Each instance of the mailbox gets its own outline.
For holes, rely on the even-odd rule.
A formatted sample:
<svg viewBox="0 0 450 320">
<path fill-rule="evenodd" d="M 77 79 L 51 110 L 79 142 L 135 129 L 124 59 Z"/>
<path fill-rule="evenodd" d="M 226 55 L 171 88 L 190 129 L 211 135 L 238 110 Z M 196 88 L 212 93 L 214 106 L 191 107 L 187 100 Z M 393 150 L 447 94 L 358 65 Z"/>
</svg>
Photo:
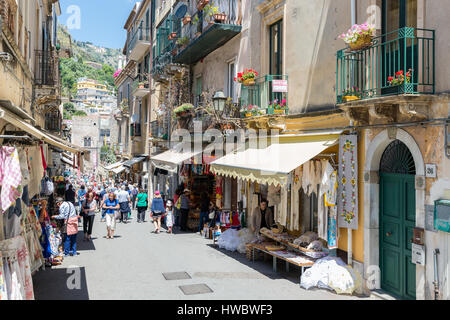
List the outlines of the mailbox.
<svg viewBox="0 0 450 320">
<path fill-rule="evenodd" d="M 436 230 L 438 230 L 450 233 L 450 200 L 436 200 L 435 202 L 434 217 L 434 226 Z"/>
</svg>

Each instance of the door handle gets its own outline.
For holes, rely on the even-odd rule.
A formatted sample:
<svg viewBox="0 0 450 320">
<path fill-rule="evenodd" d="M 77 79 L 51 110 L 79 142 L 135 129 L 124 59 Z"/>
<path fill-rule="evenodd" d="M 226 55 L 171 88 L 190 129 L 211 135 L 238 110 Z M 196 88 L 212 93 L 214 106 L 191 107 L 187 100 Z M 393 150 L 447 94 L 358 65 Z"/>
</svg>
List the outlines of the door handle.
<svg viewBox="0 0 450 320">
<path fill-rule="evenodd" d="M 392 233 L 391 232 L 387 232 L 386 235 L 388 237 L 392 236 Z"/>
</svg>

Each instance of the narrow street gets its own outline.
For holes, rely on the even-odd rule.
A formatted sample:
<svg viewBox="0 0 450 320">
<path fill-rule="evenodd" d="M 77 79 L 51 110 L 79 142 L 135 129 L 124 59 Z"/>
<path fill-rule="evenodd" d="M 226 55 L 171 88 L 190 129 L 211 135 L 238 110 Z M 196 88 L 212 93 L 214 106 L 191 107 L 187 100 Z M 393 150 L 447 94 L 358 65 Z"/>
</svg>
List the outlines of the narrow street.
<svg viewBox="0 0 450 320">
<path fill-rule="evenodd" d="M 284 263 L 279 265 L 279 273 L 272 272 L 272 261 L 258 261 L 254 263 L 246 259 L 245 255 L 220 249 L 212 245 L 212 240 L 204 239 L 197 234 L 187 233 L 171 235 L 163 232 L 159 235 L 152 233 L 153 225 L 149 222 L 137 225 L 134 218 L 128 225 L 118 224 L 116 237 L 113 241 L 105 239 L 106 229 L 105 225 L 97 216 L 94 226 L 92 243 L 82 241 L 83 237 L 81 230 L 78 236 L 79 256 L 66 258 L 62 265 L 38 272 L 33 278 L 36 299 L 100 300 L 147 300 L 151 299 L 162 300 L 219 299 L 248 299 L 252 300 L 267 299 L 281 300 L 320 299 L 359 299 L 355 297 L 337 295 L 323 290 L 313 290 L 307 291 L 299 287 L 300 270 L 292 270 L 289 274 L 284 273 Z M 80 290 L 69 290 L 66 283 L 73 271 L 68 274 L 67 268 L 80 267 L 81 286 Z M 205 284 L 214 292 L 201 294 L 185 295 L 178 286 Z M 193 278 L 185 280 L 165 280 L 163 273 L 186 272 Z"/>
</svg>

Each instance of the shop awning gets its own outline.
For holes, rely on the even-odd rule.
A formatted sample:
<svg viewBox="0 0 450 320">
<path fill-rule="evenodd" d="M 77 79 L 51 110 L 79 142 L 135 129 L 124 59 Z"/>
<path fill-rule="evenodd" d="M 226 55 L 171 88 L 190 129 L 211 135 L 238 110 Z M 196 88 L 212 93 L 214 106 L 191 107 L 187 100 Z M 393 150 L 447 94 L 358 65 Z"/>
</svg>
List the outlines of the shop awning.
<svg viewBox="0 0 450 320">
<path fill-rule="evenodd" d="M 68 146 L 78 150 L 78 152 L 89 154 L 90 152 L 89 150 L 85 149 L 80 146 L 74 144 L 64 140 L 63 139 L 59 137 L 49 133 L 46 131 L 44 131 L 45 134 L 51 138 L 55 140 Z"/>
<path fill-rule="evenodd" d="M 145 157 L 136 157 L 123 163 L 123 166 L 131 168 L 134 165 L 138 163 L 142 162 L 147 158 Z"/>
<path fill-rule="evenodd" d="M 123 166 L 120 166 L 111 170 L 109 170 L 115 173 L 115 174 L 119 174 L 127 169 L 127 168 Z"/>
<path fill-rule="evenodd" d="M 65 157 L 61 157 L 61 161 L 65 163 L 71 167 L 73 167 L 73 160 L 71 160 Z M 75 168 L 78 168 L 78 166 L 75 166 Z"/>
<path fill-rule="evenodd" d="M 124 162 L 122 161 L 120 161 L 115 163 L 104 167 L 104 169 L 108 171 L 112 171 L 112 170 L 117 168 L 123 165 Z"/>
<path fill-rule="evenodd" d="M 285 185 L 288 181 L 288 174 L 295 169 L 318 155 L 328 148 L 336 144 L 340 135 L 332 134 L 327 134 L 319 136 L 304 135 L 304 141 L 294 142 L 281 142 L 273 144 L 266 148 L 260 149 L 248 149 L 244 151 L 229 154 L 215 161 L 211 165 L 211 171 L 218 175 L 253 181 L 264 184 Z"/>
<path fill-rule="evenodd" d="M 0 118 L 1 118 L 18 128 L 30 134 L 36 138 L 56 147 L 70 152 L 75 153 L 79 152 L 79 150 L 69 146 L 50 137 L 50 136 L 21 119 L 16 115 L 3 108 L 0 107 Z"/>
<path fill-rule="evenodd" d="M 178 165 L 191 158 L 203 152 L 203 150 L 195 151 L 190 148 L 191 147 L 183 148 L 180 147 L 182 146 L 178 145 L 174 148 L 155 156 L 151 158 L 153 166 L 157 168 L 171 172 L 176 173 L 178 169 Z"/>
</svg>

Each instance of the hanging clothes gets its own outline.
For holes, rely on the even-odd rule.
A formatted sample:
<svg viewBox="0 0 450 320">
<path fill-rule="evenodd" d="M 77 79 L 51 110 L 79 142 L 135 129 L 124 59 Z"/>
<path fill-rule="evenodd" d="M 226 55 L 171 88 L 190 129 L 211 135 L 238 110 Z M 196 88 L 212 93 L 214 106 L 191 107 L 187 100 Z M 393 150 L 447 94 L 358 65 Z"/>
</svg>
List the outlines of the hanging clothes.
<svg viewBox="0 0 450 320">
<path fill-rule="evenodd" d="M 4 267 L 4 261 L 1 251 L 0 253 L 0 301 L 8 300 L 7 288 L 6 283 Z"/>
<path fill-rule="evenodd" d="M 19 188 L 22 181 L 22 176 L 20 166 L 20 162 L 17 150 L 13 147 L 3 146 L 0 149 L 0 186 L 1 184 L 0 209 L 6 211 L 10 206 L 14 204 L 15 200 L 20 197 L 21 193 L 21 188 Z"/>
<path fill-rule="evenodd" d="M 11 288 L 11 300 L 18 300 L 23 299 L 30 300 L 34 300 L 33 286 L 30 268 L 29 255 L 24 238 L 21 236 L 6 240 L 0 242 L 0 251 L 8 253 L 8 258 L 10 270 Z M 9 274 L 5 276 L 9 277 Z"/>
<path fill-rule="evenodd" d="M 279 222 L 282 226 L 286 226 L 287 224 L 287 217 L 288 211 L 287 213 L 288 205 L 288 192 L 286 188 L 281 188 L 281 201 L 279 205 L 279 216 L 280 214 Z"/>
<path fill-rule="evenodd" d="M 311 162 L 309 161 L 303 164 L 303 172 L 302 177 L 303 175 L 302 184 L 302 188 L 305 194 L 308 195 L 312 179 L 312 178 L 310 175 L 310 166 Z"/>
<path fill-rule="evenodd" d="M 290 230 L 292 231 L 300 229 L 299 223 L 300 211 L 300 199 L 299 192 L 302 187 L 302 181 L 303 169 L 299 167 L 295 169 L 294 174 L 293 181 L 291 189 L 291 217 Z"/>
<path fill-rule="evenodd" d="M 29 197 L 31 198 L 38 194 L 39 194 L 41 181 L 44 176 L 44 171 L 43 167 L 41 151 L 39 145 L 34 147 L 26 148 L 27 157 L 28 157 L 30 165 L 30 177 L 31 177 L 29 185 Z"/>
<path fill-rule="evenodd" d="M 328 235 L 328 210 L 325 204 L 325 194 L 328 189 L 327 185 L 323 186 L 323 181 L 322 168 L 327 168 L 328 160 L 321 160 L 315 168 L 320 167 L 320 173 L 317 169 L 316 174 L 316 178 L 320 178 L 319 184 L 318 201 L 318 234 L 319 238 L 326 240 Z"/>
<path fill-rule="evenodd" d="M 20 168 L 22 176 L 22 183 L 21 183 L 23 187 L 27 186 L 30 181 L 29 163 L 26 154 L 25 150 L 22 148 L 18 148 L 19 160 L 20 164 Z"/>
<path fill-rule="evenodd" d="M 325 193 L 325 204 L 328 206 L 334 206 L 336 205 L 337 197 L 337 186 L 338 188 L 337 179 L 337 172 L 331 165 L 327 160 L 325 164 L 321 185 L 323 189 L 324 187 Z"/>
<path fill-rule="evenodd" d="M 337 216 L 336 211 L 337 213 L 337 208 L 336 206 L 333 206 L 329 207 L 329 214 L 328 233 L 327 237 L 328 247 L 330 249 L 337 249 L 338 247 L 338 233 L 337 220 Z"/>
<path fill-rule="evenodd" d="M 280 192 L 281 192 L 281 185 L 275 186 L 271 184 L 271 185 L 268 186 L 268 191 L 267 200 L 269 201 L 269 205 L 272 206 L 277 205 L 279 204 L 281 200 L 281 196 Z"/>
</svg>

